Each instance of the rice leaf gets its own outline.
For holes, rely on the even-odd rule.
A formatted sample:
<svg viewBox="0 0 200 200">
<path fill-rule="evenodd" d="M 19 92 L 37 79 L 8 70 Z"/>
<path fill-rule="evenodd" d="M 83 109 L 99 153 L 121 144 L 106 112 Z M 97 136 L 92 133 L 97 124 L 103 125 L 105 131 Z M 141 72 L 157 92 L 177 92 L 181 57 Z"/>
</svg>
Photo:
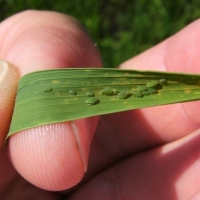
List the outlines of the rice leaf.
<svg viewBox="0 0 200 200">
<path fill-rule="evenodd" d="M 155 71 L 122 70 L 116 69 L 78 68 L 68 69 L 58 69 L 33 72 L 22 77 L 19 82 L 15 106 L 12 120 L 8 137 L 14 133 L 25 129 L 48 124 L 73 120 L 88 117 L 135 109 L 162 105 L 183 102 L 198 100 L 200 99 L 200 75 L 194 74 L 171 73 Z"/>
</svg>

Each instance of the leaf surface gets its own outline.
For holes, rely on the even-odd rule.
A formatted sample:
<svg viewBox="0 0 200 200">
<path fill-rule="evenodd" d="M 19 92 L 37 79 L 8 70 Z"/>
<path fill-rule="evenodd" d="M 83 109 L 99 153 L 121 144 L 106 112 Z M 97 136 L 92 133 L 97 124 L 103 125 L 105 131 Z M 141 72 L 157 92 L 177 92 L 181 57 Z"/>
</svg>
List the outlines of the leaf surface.
<svg viewBox="0 0 200 200">
<path fill-rule="evenodd" d="M 84 68 L 67 68 L 65 69 L 58 69 L 41 71 L 37 71 L 26 75 L 21 78 L 19 83 L 14 111 L 8 137 L 14 133 L 26 129 L 38 126 L 54 123 L 74 120 L 76 119 L 117 112 L 135 109 L 162 105 L 183 102 L 198 100 L 200 99 L 200 75 L 194 74 L 172 73 L 166 72 L 110 69 Z M 158 84 L 150 89 L 147 87 L 149 90 L 154 89 L 155 93 L 148 94 L 148 90 L 146 89 L 141 96 L 137 96 L 137 90 L 143 90 L 141 86 L 151 86 L 158 81 Z M 88 96 L 88 94 L 94 94 L 94 96 Z"/>
</svg>

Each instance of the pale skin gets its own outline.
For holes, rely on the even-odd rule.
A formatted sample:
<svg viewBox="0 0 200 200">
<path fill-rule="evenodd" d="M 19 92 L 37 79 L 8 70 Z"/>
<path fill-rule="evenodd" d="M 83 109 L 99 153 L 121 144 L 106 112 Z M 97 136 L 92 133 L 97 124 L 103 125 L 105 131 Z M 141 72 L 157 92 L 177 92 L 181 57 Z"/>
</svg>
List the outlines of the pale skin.
<svg viewBox="0 0 200 200">
<path fill-rule="evenodd" d="M 200 119 L 199 115 L 200 109 L 200 102 L 187 103 L 156 107 L 86 119 L 30 129 L 16 134 L 10 138 L 7 148 L 0 152 L 0 199 L 44 199 L 55 200 L 59 199 L 82 200 L 86 199 L 99 200 L 143 199 L 184 200 L 188 199 L 193 200 L 200 198 L 200 161 Z M 77 22 L 68 16 L 51 12 L 28 11 L 11 17 L 0 24 L 0 58 L 9 61 L 15 65 L 21 76 L 32 71 L 62 67 L 102 67 L 99 54 L 94 44 L 86 33 Z M 174 71 L 200 73 L 200 20 L 197 20 L 176 34 L 141 54 L 121 64 L 118 68 L 127 69 Z M 0 112 L 0 118 L 9 118 L 13 106 L 5 104 Z M 9 123 L 1 123 L 0 144 L 3 144 L 4 134 L 2 130 L 8 130 Z M 13 101 L 13 95 L 9 99 Z"/>
</svg>

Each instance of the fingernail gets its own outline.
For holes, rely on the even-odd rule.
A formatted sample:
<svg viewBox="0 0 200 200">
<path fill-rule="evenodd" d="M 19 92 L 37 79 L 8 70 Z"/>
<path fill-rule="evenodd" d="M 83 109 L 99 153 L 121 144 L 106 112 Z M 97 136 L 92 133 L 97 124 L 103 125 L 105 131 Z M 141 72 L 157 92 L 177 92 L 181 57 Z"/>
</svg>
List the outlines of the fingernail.
<svg viewBox="0 0 200 200">
<path fill-rule="evenodd" d="M 0 60 L 0 148 L 2 148 L 7 132 L 8 132 L 11 119 L 14 105 L 17 87 L 18 81 L 20 76 L 19 73 L 18 69 L 12 64 L 6 61 L 2 60 Z"/>
<path fill-rule="evenodd" d="M 3 60 L 0 60 L 0 93 L 5 92 L 5 96 L 7 96 L 7 94 L 9 94 L 13 96 L 13 91 L 16 92 L 18 80 L 19 80 L 19 72 L 18 70 L 13 64 Z M 2 95 L 1 96 L 2 98 Z"/>
<path fill-rule="evenodd" d="M 87 170 L 88 162 L 89 153 L 91 138 L 90 128 L 89 121 L 88 119 L 78 119 L 80 120 L 71 121 L 71 127 L 74 135 L 76 139 L 77 147 L 80 153 L 80 155 L 83 165 L 84 168 L 84 172 L 88 171 Z"/>
</svg>

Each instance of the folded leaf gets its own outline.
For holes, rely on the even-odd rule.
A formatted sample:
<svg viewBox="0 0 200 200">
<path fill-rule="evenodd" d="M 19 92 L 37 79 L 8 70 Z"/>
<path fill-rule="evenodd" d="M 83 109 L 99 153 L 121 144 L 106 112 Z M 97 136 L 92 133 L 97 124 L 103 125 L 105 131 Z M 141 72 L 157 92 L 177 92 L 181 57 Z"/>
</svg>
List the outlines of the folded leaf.
<svg viewBox="0 0 200 200">
<path fill-rule="evenodd" d="M 150 71 L 127 70 L 86 68 L 78 68 L 68 69 L 57 69 L 53 70 L 37 71 L 26 75 L 21 78 L 19 83 L 14 111 L 9 133 L 8 136 L 19 131 L 33 127 L 54 123 L 68 121 L 93 116 L 141 108 L 189 101 L 200 100 L 200 75 L 193 74 L 173 73 Z"/>
</svg>

